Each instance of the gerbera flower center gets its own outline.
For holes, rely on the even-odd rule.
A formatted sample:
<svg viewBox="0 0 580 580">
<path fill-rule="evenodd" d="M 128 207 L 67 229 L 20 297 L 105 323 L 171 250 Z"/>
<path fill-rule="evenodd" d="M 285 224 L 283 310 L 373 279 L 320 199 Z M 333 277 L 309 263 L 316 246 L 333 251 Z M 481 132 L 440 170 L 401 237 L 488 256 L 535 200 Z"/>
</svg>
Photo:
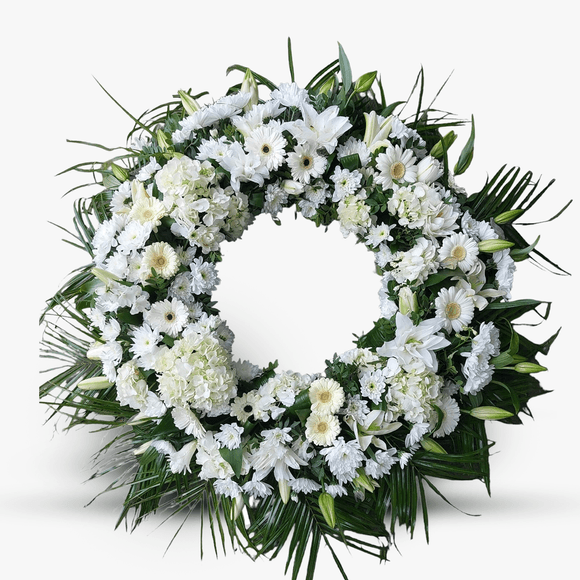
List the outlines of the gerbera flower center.
<svg viewBox="0 0 580 580">
<path fill-rule="evenodd" d="M 390 172 L 392 178 L 397 180 L 402 178 L 405 174 L 406 169 L 404 164 L 402 162 L 398 161 L 391 165 Z"/>
<path fill-rule="evenodd" d="M 446 317 L 451 320 L 454 320 L 460 317 L 461 313 L 461 309 L 460 305 L 455 302 L 451 302 L 446 305 L 445 310 Z"/>
<path fill-rule="evenodd" d="M 266 155 L 270 153 L 271 149 L 269 145 L 268 144 L 264 144 L 261 149 L 262 153 Z"/>
<path fill-rule="evenodd" d="M 312 157 L 303 157 L 301 161 L 302 166 L 305 168 L 309 168 L 312 163 Z"/>
<path fill-rule="evenodd" d="M 467 253 L 466 249 L 462 246 L 455 246 L 451 252 L 451 256 L 458 261 L 460 261 L 464 260 L 467 255 Z"/>
<path fill-rule="evenodd" d="M 254 413 L 253 412 L 253 406 L 248 404 L 243 407 L 243 411 L 248 414 Z"/>
<path fill-rule="evenodd" d="M 165 320 L 170 323 L 174 321 L 175 319 L 175 314 L 172 312 L 166 312 L 164 316 Z"/>
<path fill-rule="evenodd" d="M 325 391 L 319 394 L 319 401 L 323 403 L 326 403 L 330 401 L 331 399 L 331 393 L 327 391 Z"/>
<path fill-rule="evenodd" d="M 158 255 L 160 256 L 156 256 L 153 262 L 155 268 L 162 268 L 166 266 L 167 264 L 167 259 L 162 255 Z"/>
<path fill-rule="evenodd" d="M 321 434 L 323 434 L 327 432 L 329 428 L 328 423 L 324 421 L 320 421 L 317 425 L 316 427 L 316 431 Z"/>
<path fill-rule="evenodd" d="M 152 218 L 153 217 L 153 213 L 151 209 L 148 209 L 143 212 L 142 217 L 146 220 L 148 220 Z"/>
</svg>

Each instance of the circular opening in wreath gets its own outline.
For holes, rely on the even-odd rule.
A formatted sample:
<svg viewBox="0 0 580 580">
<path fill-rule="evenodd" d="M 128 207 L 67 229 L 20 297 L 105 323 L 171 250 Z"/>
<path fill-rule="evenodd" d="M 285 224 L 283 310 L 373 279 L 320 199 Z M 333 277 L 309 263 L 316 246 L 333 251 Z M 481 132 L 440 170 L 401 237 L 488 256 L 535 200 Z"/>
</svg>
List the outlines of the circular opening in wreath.
<svg viewBox="0 0 580 580">
<path fill-rule="evenodd" d="M 212 296 L 222 317 L 235 335 L 232 356 L 263 367 L 277 359 L 279 370 L 290 370 L 303 373 L 323 372 L 325 361 L 354 347 L 355 336 L 369 331 L 380 316 L 378 292 L 381 278 L 376 274 L 373 255 L 351 235 L 345 239 L 340 232 L 338 223 L 332 223 L 327 230 L 296 214 L 293 208 L 286 208 L 278 217 L 283 225 L 277 226 L 268 214 L 259 215 L 240 240 L 221 244 L 223 259 L 218 265 L 220 283 Z"/>
</svg>

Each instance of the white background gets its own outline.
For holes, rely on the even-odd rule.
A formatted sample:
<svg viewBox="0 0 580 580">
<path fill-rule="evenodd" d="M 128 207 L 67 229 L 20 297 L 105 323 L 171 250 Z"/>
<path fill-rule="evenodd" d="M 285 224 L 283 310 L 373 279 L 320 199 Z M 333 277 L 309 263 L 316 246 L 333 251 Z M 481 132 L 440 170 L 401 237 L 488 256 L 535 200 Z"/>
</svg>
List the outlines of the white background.
<svg viewBox="0 0 580 580">
<path fill-rule="evenodd" d="M 227 577 L 282 578 L 283 559 L 253 563 L 241 554 L 215 560 L 208 541 L 204 561 L 199 558 L 197 525 L 190 521 L 167 554 L 162 556 L 178 522 L 169 522 L 157 530 L 162 517 L 152 519 L 132 534 L 113 529 L 123 495 L 109 494 L 84 507 L 103 488 L 103 482 L 88 482 L 91 456 L 99 447 L 103 437 L 86 429 L 62 434 L 64 422 L 43 424 L 47 416 L 37 401 L 38 316 L 43 304 L 71 269 L 84 264 L 85 256 L 60 242 L 61 234 L 48 220 L 69 227 L 74 193 L 63 199 L 61 194 L 80 183 L 81 175 L 54 175 L 75 163 L 92 159 L 100 152 L 65 142 L 70 138 L 121 146 L 132 124 L 93 81 L 95 76 L 134 115 L 169 99 L 179 89 L 207 90 L 216 98 L 242 77 L 236 72 L 225 78 L 225 68 L 235 63 L 249 66 L 278 83 L 287 81 L 286 38 L 292 36 L 297 81 L 300 85 L 337 56 L 337 40 L 344 46 L 356 77 L 370 70 L 379 70 L 389 101 L 406 99 L 421 65 L 425 68 L 427 102 L 454 70 L 436 105 L 465 119 L 475 115 L 477 132 L 474 163 L 460 183 L 474 192 L 504 163 L 532 170 L 544 183 L 556 177 L 556 182 L 532 216 L 539 220 L 550 216 L 578 193 L 577 23 L 570 0 L 497 2 L 366 2 L 322 3 L 226 2 L 206 3 L 182 2 L 54 2 L 28 2 L 5 12 L 0 40 L 3 65 L 2 114 L 2 338 L 3 382 L 0 495 L 2 530 L 0 566 L 17 578 L 50 573 L 65 580 L 128 577 Z M 548 359 L 542 385 L 554 392 L 531 402 L 535 419 L 524 418 L 524 427 L 490 425 L 490 436 L 497 441 L 492 462 L 492 498 L 479 482 L 440 485 L 459 509 L 482 516 L 469 518 L 433 496 L 431 512 L 431 543 L 426 543 L 420 526 L 412 543 L 401 529 L 389 563 L 380 566 L 373 558 L 338 550 L 352 579 L 380 574 L 453 579 L 566 574 L 575 560 L 579 508 L 577 470 L 579 393 L 576 277 L 556 277 L 524 263 L 518 271 L 514 298 L 530 297 L 553 301 L 551 320 L 527 334 L 539 341 L 565 326 Z M 244 275 L 224 263 L 220 293 L 225 315 L 254 362 L 267 362 L 270 347 L 286 366 L 305 372 L 320 371 L 324 358 L 348 348 L 350 333 L 363 331 L 377 316 L 377 281 L 366 272 L 373 267 L 367 254 L 339 236 L 288 224 L 277 230 L 260 224 L 249 231 L 269 252 L 260 255 L 245 238 L 238 244 L 250 258 Z M 575 236 L 579 200 L 560 219 L 541 228 L 541 250 L 574 273 L 579 273 Z M 226 313 L 225 302 L 240 300 L 255 322 L 251 325 Z M 318 578 L 339 578 L 327 552 L 321 551 Z M 253 279 L 257 284 L 253 303 L 238 293 Z M 246 330 L 260 327 L 262 336 L 240 339 Z M 370 308 L 358 306 L 348 290 L 364 297 Z M 468 134 L 465 128 L 455 148 L 457 156 Z M 229 264 L 243 264 L 233 252 Z M 334 265 L 321 270 L 320 260 Z M 359 277 L 361 287 L 350 286 Z"/>
</svg>

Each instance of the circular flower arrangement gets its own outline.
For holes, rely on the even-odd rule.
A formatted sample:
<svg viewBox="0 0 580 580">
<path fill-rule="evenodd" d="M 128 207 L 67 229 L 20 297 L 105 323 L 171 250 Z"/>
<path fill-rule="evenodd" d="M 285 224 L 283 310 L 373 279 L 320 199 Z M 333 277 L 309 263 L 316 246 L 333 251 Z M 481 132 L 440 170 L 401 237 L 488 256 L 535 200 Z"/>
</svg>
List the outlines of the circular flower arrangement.
<svg viewBox="0 0 580 580">
<path fill-rule="evenodd" d="M 237 65 L 246 77 L 223 97 L 202 107 L 199 96 L 181 90 L 174 100 L 138 118 L 121 153 L 105 163 L 81 164 L 70 169 L 93 172 L 103 189 L 75 203 L 75 243 L 91 255 L 91 263 L 75 272 L 50 301 L 44 314 L 44 355 L 66 361 L 66 369 L 41 386 L 41 398 L 70 417 L 71 425 L 94 424 L 117 431 L 103 451 L 107 461 L 96 472 L 119 472 L 114 488 L 124 484 L 128 491 L 119 521 L 134 516 L 133 526 L 160 508 L 181 512 L 206 509 L 212 525 L 225 526 L 239 547 L 252 556 L 275 555 L 287 541 L 295 579 L 309 550 L 306 577 L 312 579 L 319 545 L 332 539 L 384 559 L 397 523 L 413 530 L 420 509 L 427 525 L 426 487 L 435 488 L 430 478 L 479 479 L 490 487 L 489 448 L 485 419 L 517 423 L 519 413 L 529 413 L 528 400 L 544 392 L 533 373 L 545 370 L 536 359 L 538 353 L 546 354 L 555 336 L 538 346 L 515 331 L 514 320 L 542 305 L 538 300 L 510 300 L 516 261 L 541 258 L 559 269 L 527 243 L 512 223 L 542 197 L 530 173 L 501 169 L 478 192 L 469 194 L 454 181 L 471 164 L 475 126 L 452 171 L 447 154 L 457 135 L 450 128 L 462 123 L 418 104 L 417 113 L 405 118 L 398 112 L 403 102 L 388 103 L 375 71 L 353 81 L 349 61 L 339 44 L 339 58 L 319 72 L 303 89 L 295 83 L 289 43 L 291 82 L 280 85 Z M 337 221 L 344 236 L 353 236 L 373 253 L 380 281 L 380 316 L 369 332 L 357 337 L 353 348 L 328 360 L 324 372 L 308 375 L 232 359 L 233 335 L 212 300 L 222 242 L 239 239 L 258 214 L 269 213 L 276 222 L 282 209 L 290 207 L 321 227 Z M 260 100 L 259 86 L 269 94 Z"/>
</svg>

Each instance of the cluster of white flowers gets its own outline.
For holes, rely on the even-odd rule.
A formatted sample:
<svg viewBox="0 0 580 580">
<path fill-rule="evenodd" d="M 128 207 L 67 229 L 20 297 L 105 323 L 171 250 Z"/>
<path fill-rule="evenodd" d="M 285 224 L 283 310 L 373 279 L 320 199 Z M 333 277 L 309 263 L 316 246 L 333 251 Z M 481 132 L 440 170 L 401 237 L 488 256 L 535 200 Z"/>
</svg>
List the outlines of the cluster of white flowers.
<svg viewBox="0 0 580 580">
<path fill-rule="evenodd" d="M 115 384 L 119 403 L 135 409 L 140 420 L 159 421 L 170 414 L 177 433 L 175 441 L 155 439 L 147 444 L 167 456 L 172 472 L 187 472 L 196 464 L 199 478 L 213 480 L 216 493 L 234 498 L 244 493 L 258 499 L 273 493 L 268 479 L 272 473 L 282 492 L 313 493 L 324 487 L 333 496 L 344 495 L 362 474 L 376 482 L 398 464 L 403 468 L 426 436 L 440 438 L 451 434 L 460 422 L 460 395 L 477 393 L 490 382 L 494 369 L 491 359 L 499 354 L 499 330 L 490 322 L 469 326 L 491 300 L 509 298 L 515 265 L 507 250 L 484 256 L 477 243 L 503 237 L 497 225 L 475 220 L 458 202 L 459 192 L 450 174 L 443 184 L 444 165 L 427 153 L 425 140 L 395 116 L 366 113 L 363 139 L 348 134 L 353 125 L 335 105 L 324 107 L 312 101 L 307 92 L 293 83 L 280 85 L 263 103 L 252 92 L 229 95 L 184 117 L 159 154 L 143 143 L 143 162 L 115 192 L 110 203 L 110 218 L 101 223 L 93 238 L 95 273 L 100 281 L 89 316 L 101 337 L 89 354 L 102 361 L 105 376 Z M 392 332 L 378 347 L 353 349 L 334 358 L 337 365 L 352 371 L 351 380 L 341 384 L 339 376 L 303 375 L 289 371 L 273 372 L 231 357 L 233 334 L 213 310 L 209 298 L 219 282 L 217 266 L 221 242 L 239 238 L 260 211 L 275 215 L 292 204 L 307 218 L 316 220 L 322 210 L 337 220 L 344 236 L 353 235 L 373 252 L 381 276 L 380 313 Z M 461 372 L 446 364 L 441 372 L 442 352 L 456 339 L 461 343 Z M 432 274 L 449 273 L 429 296 L 429 304 L 420 311 L 417 297 Z M 308 466 L 318 457 L 325 470 L 324 482 L 318 481 Z M 239 462 L 226 460 L 226 448 Z"/>
</svg>

